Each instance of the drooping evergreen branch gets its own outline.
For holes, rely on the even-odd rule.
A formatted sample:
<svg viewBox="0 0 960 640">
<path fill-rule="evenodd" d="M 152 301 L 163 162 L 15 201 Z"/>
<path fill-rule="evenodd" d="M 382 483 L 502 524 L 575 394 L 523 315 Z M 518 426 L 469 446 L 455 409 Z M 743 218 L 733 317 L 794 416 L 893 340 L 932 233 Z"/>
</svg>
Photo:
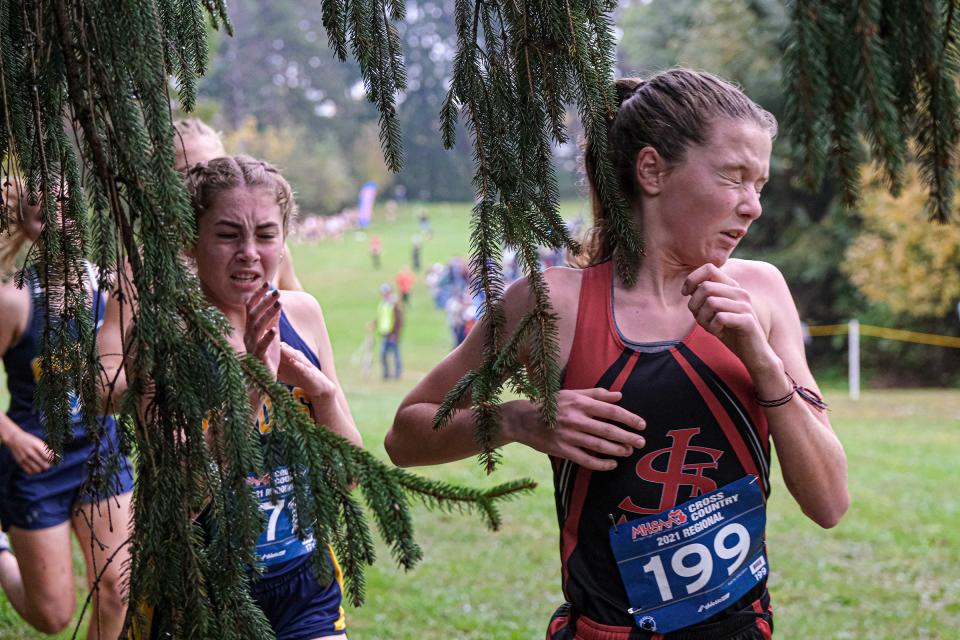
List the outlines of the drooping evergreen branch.
<svg viewBox="0 0 960 640">
<path fill-rule="evenodd" d="M 0 1 L 0 112 L 0 143 L 5 173 L 18 173 L 43 206 L 44 231 L 27 261 L 45 291 L 39 303 L 47 316 L 38 404 L 45 416 L 52 445 L 61 451 L 72 429 L 71 411 L 81 410 L 90 439 L 98 444 L 102 429 L 96 419 L 101 381 L 121 378 L 99 365 L 83 257 L 95 255 L 103 268 L 95 278 L 101 289 L 122 287 L 124 304 L 132 306 L 132 324 L 127 332 L 125 378 L 128 387 L 118 417 L 122 451 L 135 451 L 136 477 L 128 623 L 141 622 L 151 610 L 162 633 L 191 638 L 265 638 L 271 635 L 265 619 L 252 601 L 248 587 L 263 519 L 248 481 L 282 465 L 290 470 L 304 535 L 311 528 L 321 545 L 331 544 L 343 558 L 349 596 L 358 603 L 363 595 L 363 568 L 374 560 L 371 538 L 358 498 L 362 494 L 397 561 L 409 568 L 419 557 L 407 505 L 411 496 L 441 510 L 476 510 L 491 527 L 499 523 L 495 502 L 531 487 L 523 481 L 483 491 L 454 487 L 393 469 L 301 416 L 287 391 L 269 380 L 257 361 L 238 360 L 225 338 L 229 328 L 223 316 L 209 307 L 181 252 L 195 241 L 194 216 L 179 176 L 175 171 L 167 79 L 175 75 L 183 105 L 190 105 L 206 56 L 204 13 L 211 12 L 214 23 L 229 25 L 220 0 Z M 399 43 L 387 19 L 401 19 L 404 3 L 393 2 L 384 10 L 349 14 L 369 22 L 334 21 L 364 32 L 350 36 L 356 51 L 370 57 L 368 81 L 382 109 L 389 110 L 403 82 Z M 249 384 L 267 394 L 279 426 L 264 447 L 252 425 Z M 385 115 L 386 142 L 399 163 L 398 132 Z M 96 458 L 102 477 L 117 463 Z M 317 571 L 325 576 L 329 566 L 318 560 Z"/>
<path fill-rule="evenodd" d="M 903 169 L 909 153 L 917 163 L 929 194 L 928 205 L 933 218 L 944 223 L 950 216 L 955 178 L 956 151 L 960 132 L 957 80 L 960 63 L 955 0 L 860 0 L 848 3 L 817 0 L 794 0 L 784 56 L 787 125 L 800 144 L 806 181 L 814 187 L 830 172 L 838 175 L 848 205 L 858 201 L 859 165 L 865 156 L 861 137 L 868 141 L 870 157 L 880 165 L 890 190 L 896 193 L 901 185 Z"/>
<path fill-rule="evenodd" d="M 368 99 L 377 106 L 380 116 L 380 140 L 387 166 L 392 171 L 398 172 L 402 164 L 402 143 L 397 112 L 397 94 L 407 88 L 406 73 L 398 31 L 391 21 L 403 20 L 405 13 L 405 3 L 397 0 L 323 0 L 321 6 L 322 23 L 327 32 L 329 45 L 341 61 L 346 59 L 348 41 L 358 63 Z"/>
<path fill-rule="evenodd" d="M 477 196 L 473 214 L 471 267 L 475 293 L 482 295 L 486 332 L 483 365 L 456 385 L 442 406 L 434 425 L 443 426 L 463 399 L 469 396 L 477 424 L 476 438 L 482 449 L 481 462 L 491 472 L 499 459 L 491 448 L 496 439 L 499 396 L 504 384 L 531 394 L 540 402 L 542 418 L 552 425 L 556 417 L 555 395 L 560 386 L 556 318 L 549 306 L 549 295 L 537 258 L 538 246 L 578 251 L 558 212 L 556 180 L 551 161 L 552 145 L 566 142 L 566 104 L 575 103 L 599 168 L 598 195 L 609 213 L 622 277 L 631 282 L 643 250 L 605 154 L 608 124 L 616 112 L 612 75 L 615 41 L 609 15 L 616 3 L 605 1 L 539 1 L 513 2 L 457 0 L 454 13 L 459 45 L 454 59 L 453 79 L 440 113 L 442 137 L 447 148 L 454 144 L 457 119 L 461 117 L 472 140 L 476 168 L 473 183 Z M 502 246 L 513 247 L 524 270 L 535 307 L 510 337 L 505 335 L 506 324 L 502 300 L 504 286 L 498 266 Z"/>
</svg>

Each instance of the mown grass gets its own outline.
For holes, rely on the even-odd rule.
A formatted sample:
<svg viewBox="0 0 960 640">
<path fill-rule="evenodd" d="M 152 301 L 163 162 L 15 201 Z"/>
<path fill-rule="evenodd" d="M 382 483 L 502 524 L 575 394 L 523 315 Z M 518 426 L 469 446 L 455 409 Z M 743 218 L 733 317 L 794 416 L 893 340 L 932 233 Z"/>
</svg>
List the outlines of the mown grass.
<svg viewBox="0 0 960 640">
<path fill-rule="evenodd" d="M 778 638 L 949 639 L 960 637 L 960 467 L 960 390 L 866 391 L 858 403 L 848 400 L 842 388 L 828 390 L 833 424 L 846 448 L 850 466 L 851 510 L 838 527 L 825 532 L 804 517 L 785 489 L 777 471 L 769 512 L 768 543 Z M 387 640 L 474 639 L 540 639 L 551 611 L 561 602 L 556 524 L 549 469 L 544 456 L 514 444 L 505 449 L 503 467 L 490 479 L 470 460 L 419 471 L 427 476 L 483 486 L 520 476 L 532 477 L 541 484 L 534 494 L 504 505 L 502 530 L 489 534 L 475 516 L 437 513 L 414 507 L 417 538 L 424 551 L 424 560 L 410 573 L 395 568 L 387 548 L 381 544 L 378 563 L 369 570 L 366 605 L 347 611 L 352 638 Z M 383 268 L 372 269 L 366 238 L 355 234 L 317 244 L 292 245 L 300 281 L 322 302 L 342 381 L 367 448 L 386 460 L 382 442 L 399 401 L 424 372 L 447 353 L 450 342 L 443 313 L 433 308 L 421 278 L 414 290 L 402 344 L 406 370 L 401 381 L 381 382 L 377 361 L 369 378 L 350 360 L 364 339 L 367 321 L 373 318 L 379 285 L 410 260 L 410 237 L 418 231 L 415 206 L 402 207 L 397 222 L 385 223 L 379 217 L 371 231 L 383 239 Z M 466 205 L 432 205 L 428 209 L 435 236 L 424 245 L 424 265 L 465 254 L 469 231 Z M 0 597 L 0 638 L 40 638 L 26 627 Z M 582 204 L 572 203 L 564 213 L 575 216 Z"/>
</svg>

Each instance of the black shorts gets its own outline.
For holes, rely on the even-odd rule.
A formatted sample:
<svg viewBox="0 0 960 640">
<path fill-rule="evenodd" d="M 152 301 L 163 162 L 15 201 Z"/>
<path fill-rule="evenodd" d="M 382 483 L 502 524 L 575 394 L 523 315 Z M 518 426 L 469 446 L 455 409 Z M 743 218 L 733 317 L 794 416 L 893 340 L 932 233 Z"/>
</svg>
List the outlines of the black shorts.
<svg viewBox="0 0 960 640">
<path fill-rule="evenodd" d="M 741 610 L 728 612 L 726 616 L 717 622 L 699 625 L 694 629 L 686 630 L 682 629 L 666 634 L 653 633 L 636 628 L 606 625 L 597 622 L 575 612 L 569 603 L 562 605 L 551 618 L 545 640 L 771 640 L 773 629 L 772 610 L 768 593 L 764 592 L 760 598 Z"/>
</svg>

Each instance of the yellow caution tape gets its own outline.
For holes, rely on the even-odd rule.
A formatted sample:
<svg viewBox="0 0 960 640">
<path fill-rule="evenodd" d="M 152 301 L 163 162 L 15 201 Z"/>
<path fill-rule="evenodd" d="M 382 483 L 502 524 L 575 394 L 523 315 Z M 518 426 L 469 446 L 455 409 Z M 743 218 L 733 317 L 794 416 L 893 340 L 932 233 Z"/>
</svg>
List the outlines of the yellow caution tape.
<svg viewBox="0 0 960 640">
<path fill-rule="evenodd" d="M 861 335 L 914 343 L 953 348 L 960 348 L 960 337 L 956 337 L 912 331 L 886 328 L 877 326 L 861 324 L 859 328 Z M 835 324 L 833 325 L 816 325 L 808 327 L 810 335 L 814 337 L 849 334 L 849 324 Z"/>
</svg>

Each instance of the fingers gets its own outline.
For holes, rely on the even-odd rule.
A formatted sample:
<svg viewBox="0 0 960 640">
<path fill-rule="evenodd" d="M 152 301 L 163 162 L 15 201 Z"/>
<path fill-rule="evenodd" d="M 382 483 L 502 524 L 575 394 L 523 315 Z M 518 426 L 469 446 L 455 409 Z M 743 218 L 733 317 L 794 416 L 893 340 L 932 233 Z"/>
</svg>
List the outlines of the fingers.
<svg viewBox="0 0 960 640">
<path fill-rule="evenodd" d="M 281 342 L 281 357 L 288 363 L 303 366 L 313 366 L 312 364 L 301 351 L 292 347 L 286 343 Z"/>
<path fill-rule="evenodd" d="M 244 333 L 244 342 L 248 352 L 257 357 L 263 359 L 270 345 L 277 336 L 277 331 L 281 309 L 278 290 L 261 296 L 256 294 L 252 295 L 246 304 L 247 314 L 247 321 Z M 265 291 L 267 286 L 266 282 L 263 289 Z"/>
<path fill-rule="evenodd" d="M 262 359 L 266 354 L 271 344 L 276 336 L 276 329 L 270 328 L 260 337 L 251 353 L 256 357 Z"/>
<path fill-rule="evenodd" d="M 646 443 L 644 437 L 629 429 L 641 430 L 647 426 L 644 420 L 628 410 L 613 403 L 622 399 L 622 393 L 600 388 L 562 391 L 559 421 L 557 427 L 549 437 L 550 453 L 570 460 L 592 470 L 603 471 L 615 468 L 617 462 L 604 456 L 622 457 L 631 455 L 635 449 L 644 447 Z M 627 425 L 628 429 L 611 422 Z"/>
<path fill-rule="evenodd" d="M 705 326 L 719 313 L 736 314 L 753 317 L 753 308 L 748 302 L 719 297 L 711 297 L 706 300 L 696 309 L 690 308 L 696 320 Z"/>
<path fill-rule="evenodd" d="M 252 331 L 253 335 L 260 335 L 264 328 L 278 318 L 281 307 L 279 300 L 279 291 L 275 290 L 252 304 L 248 301 L 248 313 L 247 328 Z"/>
<path fill-rule="evenodd" d="M 693 271 L 685 280 L 681 291 L 683 295 L 691 295 L 699 286 L 708 281 L 720 283 L 739 288 L 739 284 L 735 280 L 711 263 L 708 263 Z"/>
<path fill-rule="evenodd" d="M 751 317 L 739 312 L 717 312 L 704 326 L 707 330 L 714 335 L 718 335 L 722 332 L 729 330 L 744 331 L 750 329 L 753 325 Z"/>
<path fill-rule="evenodd" d="M 595 388 L 572 390 L 574 392 L 600 401 L 612 403 L 619 401 L 622 397 L 622 393 L 618 391 L 614 391 L 603 388 L 597 387 Z"/>
<path fill-rule="evenodd" d="M 577 447 L 562 444 L 554 454 L 558 457 L 566 459 L 578 465 L 594 471 L 609 471 L 617 468 L 617 461 L 609 459 L 596 457 Z"/>
<path fill-rule="evenodd" d="M 581 429 L 570 433 L 567 437 L 569 441 L 579 447 L 593 452 L 620 457 L 631 455 L 635 449 L 645 447 L 645 439 L 641 436 L 626 431 L 608 423 L 593 420 L 580 425 Z"/>
<path fill-rule="evenodd" d="M 748 292 L 740 287 L 724 283 L 709 281 L 701 284 L 690 294 L 690 298 L 688 302 L 688 307 L 695 315 L 699 308 L 710 301 L 716 299 L 726 299 L 752 303 Z"/>
<path fill-rule="evenodd" d="M 17 461 L 27 474 L 35 474 L 47 470 L 51 465 L 54 455 L 52 451 L 47 446 L 45 442 L 38 438 L 34 438 L 22 453 L 21 458 Z"/>
<path fill-rule="evenodd" d="M 322 396 L 334 392 L 336 388 L 335 384 L 300 351 L 281 342 L 281 361 L 278 376 L 286 382 L 302 388 L 310 394 L 316 396 Z"/>
<path fill-rule="evenodd" d="M 632 429 L 641 430 L 646 427 L 646 423 L 643 419 L 627 409 L 616 404 L 622 397 L 622 393 L 601 388 L 568 391 L 572 395 L 566 401 L 590 417 L 622 424 Z M 605 433 L 598 435 L 634 446 L 643 446 L 642 438 L 636 434 L 624 430 L 614 425 L 606 425 Z M 605 423 L 593 421 L 597 424 Z"/>
</svg>

